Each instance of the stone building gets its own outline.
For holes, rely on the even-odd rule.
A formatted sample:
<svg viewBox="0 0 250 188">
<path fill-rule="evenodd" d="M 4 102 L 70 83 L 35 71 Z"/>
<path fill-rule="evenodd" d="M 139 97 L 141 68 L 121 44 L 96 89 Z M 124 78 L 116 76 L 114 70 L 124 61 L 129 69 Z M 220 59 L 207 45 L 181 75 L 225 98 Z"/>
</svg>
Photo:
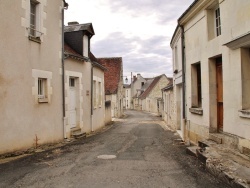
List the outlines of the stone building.
<svg viewBox="0 0 250 188">
<path fill-rule="evenodd" d="M 242 152 L 249 151 L 250 147 L 250 96 L 250 73 L 250 36 L 249 32 L 250 28 L 250 21 L 249 16 L 250 4 L 250 0 L 195 0 L 192 4 L 183 14 L 178 20 L 178 26 L 184 40 L 182 44 L 181 50 L 173 48 L 173 54 L 177 54 L 181 53 L 181 55 L 176 55 L 183 61 L 185 73 L 185 101 L 181 101 L 186 105 L 185 114 L 185 123 L 183 131 L 185 140 L 196 144 L 199 140 L 209 138 L 228 145 L 239 148 Z"/>
</svg>

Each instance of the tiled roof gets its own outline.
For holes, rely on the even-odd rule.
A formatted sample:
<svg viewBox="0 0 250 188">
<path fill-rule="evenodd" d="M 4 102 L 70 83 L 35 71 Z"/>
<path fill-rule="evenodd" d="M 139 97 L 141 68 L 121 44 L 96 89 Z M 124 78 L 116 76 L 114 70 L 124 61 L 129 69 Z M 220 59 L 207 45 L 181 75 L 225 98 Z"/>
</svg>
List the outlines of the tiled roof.
<svg viewBox="0 0 250 188">
<path fill-rule="evenodd" d="M 106 67 L 105 67 L 99 63 L 98 59 L 96 58 L 92 52 L 91 51 L 89 57 L 93 65 L 93 66 L 98 67 L 104 70 L 107 70 Z"/>
<path fill-rule="evenodd" d="M 105 80 L 105 94 L 116 94 L 118 90 L 119 83 L 122 78 L 121 79 L 122 69 L 122 58 L 120 57 L 109 57 L 105 58 L 97 58 L 98 62 L 103 66 L 107 68 L 107 72 L 106 70 L 104 74 Z"/>
<path fill-rule="evenodd" d="M 64 45 L 64 52 L 70 54 L 80 56 L 84 57 L 78 53 L 74 50 L 65 42 Z"/>
<path fill-rule="evenodd" d="M 70 45 L 68 45 L 65 41 L 64 46 L 64 54 L 66 57 L 70 57 L 81 61 L 86 61 L 89 60 L 85 57 L 81 55 L 71 48 Z"/>
<path fill-rule="evenodd" d="M 166 91 L 173 88 L 173 78 L 168 78 L 169 80 L 169 82 L 167 86 L 161 89 L 164 91 Z"/>
<path fill-rule="evenodd" d="M 87 31 L 91 34 L 93 35 L 95 34 L 93 28 L 92 23 L 88 23 L 84 24 L 77 24 L 66 26 L 64 27 L 64 31 L 65 33 L 69 32 L 82 31 Z"/>
<path fill-rule="evenodd" d="M 139 97 L 141 99 L 145 99 L 152 90 L 156 85 L 161 78 L 162 76 L 166 76 L 164 74 L 159 76 L 158 76 L 154 78 L 153 79 L 153 80 L 147 88 Z"/>
</svg>

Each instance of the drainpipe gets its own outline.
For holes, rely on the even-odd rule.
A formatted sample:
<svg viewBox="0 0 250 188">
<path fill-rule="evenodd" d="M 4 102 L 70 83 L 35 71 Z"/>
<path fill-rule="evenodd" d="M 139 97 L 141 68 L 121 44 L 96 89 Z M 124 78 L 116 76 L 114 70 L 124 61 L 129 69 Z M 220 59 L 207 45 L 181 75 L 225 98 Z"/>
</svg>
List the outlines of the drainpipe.
<svg viewBox="0 0 250 188">
<path fill-rule="evenodd" d="M 66 137 L 66 126 L 65 128 L 66 124 L 65 111 L 65 82 L 64 78 L 65 76 L 64 59 L 64 10 L 67 10 L 68 9 L 68 5 L 64 0 L 64 7 L 62 9 L 62 58 L 61 56 L 62 62 L 62 96 L 63 100 L 62 98 L 63 106 L 63 136 L 65 140 Z"/>
<path fill-rule="evenodd" d="M 91 81 L 90 79 L 91 83 L 91 101 L 90 99 L 91 103 L 91 119 L 90 117 L 91 121 L 90 119 L 91 123 L 91 130 L 93 133 L 93 65 L 91 61 Z"/>
<path fill-rule="evenodd" d="M 183 107 L 183 115 L 182 113 L 183 121 L 183 128 L 182 135 L 184 139 L 187 144 L 190 144 L 190 137 L 189 133 L 190 127 L 189 122 L 187 126 L 186 122 L 187 124 L 186 109 L 186 64 L 185 59 L 186 61 L 185 54 L 185 36 L 184 29 L 183 25 L 180 25 L 181 31 L 181 36 L 182 54 L 182 76 L 183 82 L 182 87 L 183 95 L 182 93 Z M 188 135 L 185 134 L 187 134 L 186 132 L 188 129 Z"/>
<path fill-rule="evenodd" d="M 186 97 L 185 99 L 186 91 L 186 85 L 185 74 L 186 68 L 185 64 L 186 66 L 185 61 L 185 42 L 184 29 L 182 25 L 180 25 L 181 29 L 181 34 L 182 44 L 181 42 L 182 48 L 182 77 L 183 81 L 182 88 L 183 92 L 182 96 L 183 104 L 183 113 L 182 115 L 183 119 L 186 119 Z"/>
</svg>

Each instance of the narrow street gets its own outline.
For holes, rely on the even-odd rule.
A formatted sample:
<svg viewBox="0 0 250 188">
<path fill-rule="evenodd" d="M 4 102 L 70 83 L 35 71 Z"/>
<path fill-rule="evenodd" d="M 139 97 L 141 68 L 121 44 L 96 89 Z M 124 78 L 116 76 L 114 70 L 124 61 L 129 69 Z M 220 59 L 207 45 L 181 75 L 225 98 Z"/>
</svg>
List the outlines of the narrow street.
<svg viewBox="0 0 250 188">
<path fill-rule="evenodd" d="M 148 113 L 133 111 L 125 111 L 126 117 L 117 122 L 107 131 L 90 137 L 81 139 L 60 148 L 38 153 L 7 163 L 0 165 L 0 187 L 49 187 L 117 187 L 159 187 L 180 188 L 184 187 L 209 188 L 225 188 L 227 186 L 219 182 L 211 175 L 205 171 L 201 163 L 195 158 L 186 154 L 185 151 L 186 146 L 178 143 L 174 143 L 174 140 L 179 138 L 177 135 L 170 131 L 164 129 L 158 124 L 162 119 Z"/>
</svg>

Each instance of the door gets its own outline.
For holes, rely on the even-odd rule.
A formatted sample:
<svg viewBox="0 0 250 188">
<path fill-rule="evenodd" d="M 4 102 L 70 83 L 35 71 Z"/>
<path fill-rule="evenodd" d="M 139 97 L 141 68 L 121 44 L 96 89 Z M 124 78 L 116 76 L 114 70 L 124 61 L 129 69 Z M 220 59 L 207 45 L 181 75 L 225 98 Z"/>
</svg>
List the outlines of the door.
<svg viewBox="0 0 250 188">
<path fill-rule="evenodd" d="M 222 132 L 223 130 L 223 74 L 222 63 L 222 59 L 220 58 L 216 60 L 216 72 L 217 90 L 217 128 L 218 132 Z"/>
<path fill-rule="evenodd" d="M 75 78 L 70 78 L 69 83 L 70 88 L 69 91 L 69 98 L 70 96 L 69 103 L 70 103 L 69 106 L 69 118 L 70 126 L 71 128 L 76 127 L 76 93 L 75 82 Z"/>
</svg>

